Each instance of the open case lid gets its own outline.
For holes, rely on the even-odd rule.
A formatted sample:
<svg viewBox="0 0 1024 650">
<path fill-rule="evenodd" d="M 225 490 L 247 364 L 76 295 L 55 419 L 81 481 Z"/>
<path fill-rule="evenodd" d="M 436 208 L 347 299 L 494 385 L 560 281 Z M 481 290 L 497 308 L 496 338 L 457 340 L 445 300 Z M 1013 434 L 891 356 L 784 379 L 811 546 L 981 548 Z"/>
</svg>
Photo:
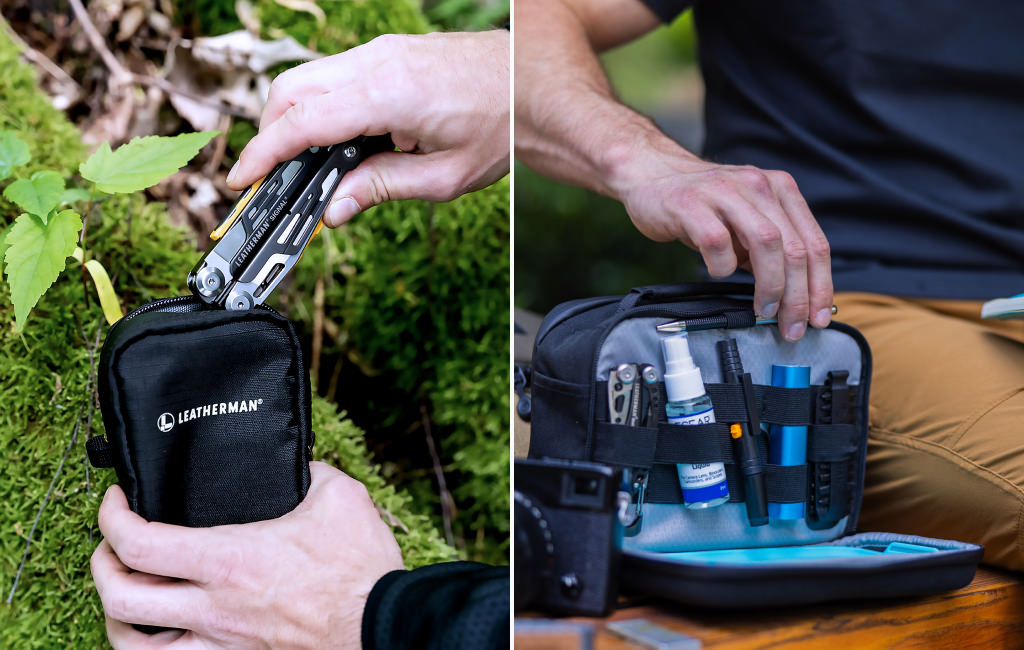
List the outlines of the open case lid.
<svg viewBox="0 0 1024 650">
<path fill-rule="evenodd" d="M 964 587 L 972 580 L 983 553 L 982 546 L 967 543 L 888 533 L 859 533 L 826 543 L 801 546 L 667 553 L 628 550 L 623 553 L 620 580 L 623 592 L 657 596 L 692 605 L 725 608 L 779 606 L 867 598 L 872 599 L 932 594 Z"/>
</svg>

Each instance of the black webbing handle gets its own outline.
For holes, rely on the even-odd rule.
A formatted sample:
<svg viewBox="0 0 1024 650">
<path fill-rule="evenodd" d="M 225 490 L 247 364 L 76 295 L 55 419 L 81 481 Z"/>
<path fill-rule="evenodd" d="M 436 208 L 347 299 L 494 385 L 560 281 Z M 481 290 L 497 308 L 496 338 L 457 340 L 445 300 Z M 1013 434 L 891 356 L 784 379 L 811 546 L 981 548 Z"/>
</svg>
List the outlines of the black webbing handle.
<svg viewBox="0 0 1024 650">
<path fill-rule="evenodd" d="M 631 309 L 641 302 L 666 302 L 676 300 L 691 299 L 697 296 L 753 296 L 754 285 L 749 283 L 721 282 L 706 282 L 698 283 L 661 284 L 635 287 L 621 299 L 617 311 L 622 312 Z"/>
</svg>

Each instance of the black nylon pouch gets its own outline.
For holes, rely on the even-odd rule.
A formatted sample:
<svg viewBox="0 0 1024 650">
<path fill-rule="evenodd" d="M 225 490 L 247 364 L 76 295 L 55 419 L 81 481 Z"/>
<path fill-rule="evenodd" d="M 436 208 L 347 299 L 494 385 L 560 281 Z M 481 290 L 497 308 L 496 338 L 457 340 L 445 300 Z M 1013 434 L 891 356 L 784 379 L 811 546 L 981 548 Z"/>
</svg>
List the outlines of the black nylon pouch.
<svg viewBox="0 0 1024 650">
<path fill-rule="evenodd" d="M 309 461 L 312 450 L 309 379 L 299 340 L 290 321 L 266 307 L 245 311 L 209 310 L 191 296 L 150 302 L 112 325 L 101 352 L 98 381 L 106 438 L 94 437 L 87 445 L 91 462 L 98 467 L 114 467 L 131 509 L 148 520 L 195 527 L 201 527 L 272 519 L 287 513 L 302 501 L 310 484 Z"/>
</svg>

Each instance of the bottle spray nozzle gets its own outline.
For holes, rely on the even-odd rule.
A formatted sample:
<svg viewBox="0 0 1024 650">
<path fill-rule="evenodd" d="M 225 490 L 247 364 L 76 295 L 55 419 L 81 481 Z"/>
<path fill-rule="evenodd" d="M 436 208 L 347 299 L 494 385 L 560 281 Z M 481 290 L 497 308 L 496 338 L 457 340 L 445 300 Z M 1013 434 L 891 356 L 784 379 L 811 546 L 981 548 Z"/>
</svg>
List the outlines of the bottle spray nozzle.
<svg viewBox="0 0 1024 650">
<path fill-rule="evenodd" d="M 679 401 L 693 398 L 703 395 L 705 391 L 700 370 L 696 365 L 691 355 L 686 334 L 662 338 L 662 344 L 666 370 L 664 377 L 666 392 L 669 401 Z"/>
<path fill-rule="evenodd" d="M 666 364 L 666 374 L 678 374 L 696 368 L 690 352 L 687 336 L 683 333 L 682 335 L 667 337 L 662 340 L 663 352 Z"/>
</svg>

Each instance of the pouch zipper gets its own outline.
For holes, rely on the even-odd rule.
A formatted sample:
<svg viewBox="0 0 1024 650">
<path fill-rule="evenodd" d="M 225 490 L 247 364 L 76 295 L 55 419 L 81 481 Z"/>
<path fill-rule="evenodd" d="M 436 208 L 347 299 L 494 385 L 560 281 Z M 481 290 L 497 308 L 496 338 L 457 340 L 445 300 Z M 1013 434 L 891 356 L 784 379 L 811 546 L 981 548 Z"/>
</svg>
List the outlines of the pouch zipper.
<svg viewBox="0 0 1024 650">
<path fill-rule="evenodd" d="M 122 323 L 142 314 L 155 311 L 162 311 L 166 308 L 176 305 L 192 304 L 195 308 L 175 313 L 195 313 L 206 310 L 214 311 L 207 304 L 193 295 L 184 295 L 158 299 L 147 303 L 136 308 L 114 323 L 111 327 L 108 336 Z M 259 303 L 253 307 L 258 308 L 280 315 L 277 311 L 266 305 Z"/>
</svg>

